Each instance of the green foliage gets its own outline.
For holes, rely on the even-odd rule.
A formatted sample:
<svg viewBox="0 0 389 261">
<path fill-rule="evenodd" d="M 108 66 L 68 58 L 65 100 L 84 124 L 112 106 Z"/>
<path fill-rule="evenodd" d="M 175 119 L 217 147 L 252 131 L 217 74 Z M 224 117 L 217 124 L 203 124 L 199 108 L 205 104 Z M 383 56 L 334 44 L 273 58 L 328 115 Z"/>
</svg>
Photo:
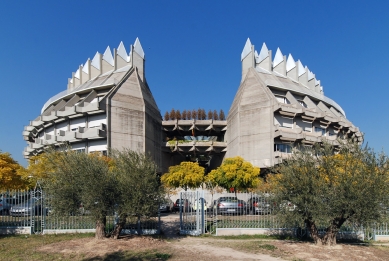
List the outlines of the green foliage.
<svg viewBox="0 0 389 261">
<path fill-rule="evenodd" d="M 180 187 L 186 190 L 189 188 L 197 188 L 203 183 L 204 179 L 204 168 L 198 165 L 198 163 L 190 162 L 182 162 L 178 165 L 169 167 L 169 172 L 164 174 L 161 178 L 162 183 L 168 187 L 172 187 L 176 188 Z"/>
<path fill-rule="evenodd" d="M 110 155 L 115 163 L 115 166 L 112 172 L 117 182 L 116 190 L 117 196 L 115 199 L 119 216 L 122 215 L 149 216 L 155 215 L 157 213 L 159 204 L 162 199 L 163 191 L 159 184 L 159 180 L 156 174 L 156 166 L 152 159 L 145 155 L 127 149 L 121 150 L 123 151 L 113 150 Z"/>
<path fill-rule="evenodd" d="M 52 210 L 54 214 L 59 215 L 67 214 L 71 213 L 75 214 L 79 213 L 81 204 L 85 210 L 89 212 L 96 222 L 96 237 L 101 238 L 105 235 L 104 229 L 107 215 L 113 215 L 115 210 L 124 221 L 127 216 L 134 215 L 139 217 L 144 215 L 149 216 L 153 215 L 157 212 L 162 192 L 160 188 L 156 172 L 156 167 L 153 161 L 148 157 L 142 154 L 125 149 L 121 151 L 112 150 L 110 158 L 97 154 L 92 154 L 80 153 L 72 151 L 65 146 L 60 153 L 50 149 L 46 154 L 48 167 L 51 170 L 43 183 L 52 204 Z M 118 235 L 121 229 L 120 227 L 117 231 Z"/>
<path fill-rule="evenodd" d="M 234 187 L 234 191 L 239 190 L 248 190 L 246 189 L 257 187 L 261 181 L 259 177 L 260 170 L 258 167 L 254 167 L 251 163 L 244 161 L 244 159 L 238 156 L 237 157 L 229 158 L 225 159 L 222 165 L 216 169 L 211 171 L 208 175 L 206 180 L 206 184 L 217 184 L 227 190 Z"/>
<path fill-rule="evenodd" d="M 389 164 L 386 156 L 382 154 L 378 155 L 368 148 L 362 148 L 357 143 L 340 141 L 339 153 L 334 154 L 335 148 L 331 145 L 327 144 L 316 146 L 311 150 L 295 151 L 289 160 L 284 162 L 275 168 L 275 172 L 280 174 L 273 178 L 276 200 L 280 205 L 279 211 L 284 220 L 294 224 L 307 225 L 316 243 L 331 244 L 336 244 L 336 234 L 341 226 L 347 221 L 355 222 L 361 226 L 372 221 L 379 221 L 386 212 L 388 204 L 388 173 Z M 327 234 L 322 239 L 318 237 L 317 229 L 322 226 L 326 227 Z M 290 201 L 297 207 L 294 211 L 285 205 Z"/>
<path fill-rule="evenodd" d="M 115 198 L 117 195 L 115 188 L 116 183 L 113 175 L 109 174 L 109 164 L 101 157 L 97 155 L 75 152 L 70 150 L 66 147 L 62 153 L 58 153 L 54 150 L 50 150 L 45 153 L 48 160 L 49 168 L 53 170 L 47 174 L 50 176 L 45 180 L 43 184 L 50 198 L 53 210 L 53 213 L 60 215 L 72 213 L 78 213 L 81 205 L 89 211 L 96 220 L 101 219 L 107 215 L 112 213 L 115 202 Z"/>
</svg>

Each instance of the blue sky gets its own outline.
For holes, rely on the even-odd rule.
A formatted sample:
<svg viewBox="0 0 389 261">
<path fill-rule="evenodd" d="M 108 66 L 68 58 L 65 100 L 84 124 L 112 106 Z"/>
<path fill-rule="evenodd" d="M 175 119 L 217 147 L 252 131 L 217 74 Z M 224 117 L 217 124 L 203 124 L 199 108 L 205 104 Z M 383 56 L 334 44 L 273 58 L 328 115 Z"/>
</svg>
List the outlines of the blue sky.
<svg viewBox="0 0 389 261">
<path fill-rule="evenodd" d="M 146 77 L 162 115 L 172 109 L 222 109 L 227 112 L 240 83 L 241 75 L 240 55 L 248 36 L 258 51 L 264 41 L 274 53 L 278 46 L 285 56 L 290 53 L 310 69 L 323 84 L 325 95 L 336 101 L 345 111 L 349 119 L 365 133 L 365 141 L 376 150 L 389 153 L 388 122 L 386 114 L 389 110 L 387 77 L 389 68 L 389 1 L 257 1 L 0 1 L 0 72 L 1 80 L 0 125 L 0 150 L 11 153 L 13 157 L 26 167 L 27 162 L 23 159 L 22 152 L 26 144 L 22 136 L 23 127 L 37 117 L 44 103 L 52 96 L 66 89 L 67 80 L 76 69 L 98 51 L 102 54 L 106 47 L 117 48 L 121 40 L 127 48 L 139 37 L 146 55 Z"/>
</svg>

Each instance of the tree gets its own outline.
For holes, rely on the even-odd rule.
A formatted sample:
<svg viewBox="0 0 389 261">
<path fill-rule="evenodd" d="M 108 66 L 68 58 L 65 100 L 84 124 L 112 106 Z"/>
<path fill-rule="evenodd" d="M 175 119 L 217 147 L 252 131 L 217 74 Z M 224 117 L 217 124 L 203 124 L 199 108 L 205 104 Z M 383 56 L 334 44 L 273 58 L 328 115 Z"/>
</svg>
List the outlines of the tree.
<svg viewBox="0 0 389 261">
<path fill-rule="evenodd" d="M 204 109 L 201 109 L 201 118 L 202 120 L 206 120 L 206 113 Z"/>
<path fill-rule="evenodd" d="M 221 109 L 219 113 L 219 119 L 221 120 L 225 120 L 225 115 L 223 110 Z"/>
<path fill-rule="evenodd" d="M 188 110 L 187 113 L 187 120 L 191 120 L 192 119 L 192 115 L 191 110 Z"/>
<path fill-rule="evenodd" d="M 117 181 L 110 171 L 109 161 L 106 157 L 95 154 L 88 154 L 69 150 L 69 148 L 63 148 L 61 154 L 52 149 L 47 151 L 46 156 L 50 165 L 49 168 L 53 170 L 48 173 L 48 177 L 43 181 L 43 185 L 46 190 L 52 204 L 53 213 L 60 215 L 78 212 L 81 204 L 88 210 L 96 222 L 96 238 L 100 239 L 105 238 L 106 217 L 114 212 L 115 200 L 118 196 Z"/>
<path fill-rule="evenodd" d="M 221 166 L 216 169 L 211 171 L 208 175 L 207 180 L 212 180 L 212 182 L 217 184 L 227 190 L 233 188 L 236 194 L 236 190 L 246 190 L 250 188 L 256 187 L 261 181 L 259 177 L 260 170 L 258 167 L 254 167 L 250 162 L 244 161 L 244 159 L 238 156 L 237 157 L 229 158 L 225 159 Z"/>
<path fill-rule="evenodd" d="M 42 181 L 48 178 L 49 177 L 49 173 L 53 171 L 53 166 L 55 166 L 55 164 L 50 164 L 49 158 L 47 157 L 46 153 L 43 153 L 29 157 L 29 164 L 27 168 L 23 168 L 19 171 L 23 178 L 27 183 L 27 187 L 30 188 L 34 188 L 36 185 L 38 181 Z M 59 152 L 54 152 L 53 150 L 53 154 L 51 160 L 55 161 L 55 155 L 59 156 L 59 154 L 54 154 L 57 153 L 61 153 Z M 57 160 L 61 159 L 57 156 Z"/>
<path fill-rule="evenodd" d="M 192 111 L 192 115 L 191 116 L 193 120 L 197 120 L 198 118 L 197 111 L 193 109 Z"/>
<path fill-rule="evenodd" d="M 215 120 L 219 120 L 218 114 L 216 110 L 214 110 L 213 115 L 213 119 Z"/>
<path fill-rule="evenodd" d="M 180 110 L 176 110 L 175 114 L 175 118 L 178 120 L 181 120 L 181 116 L 182 118 Z"/>
<path fill-rule="evenodd" d="M 194 189 L 199 187 L 203 183 L 204 179 L 204 168 L 200 166 L 197 162 L 188 162 L 184 161 L 177 165 L 169 167 L 169 172 L 162 175 L 161 180 L 164 185 L 168 187 L 173 187 L 177 188 L 180 187 L 185 189 L 185 192 L 189 188 Z"/>
<path fill-rule="evenodd" d="M 183 120 L 187 120 L 187 111 L 185 110 L 183 110 L 182 114 L 182 118 Z"/>
<path fill-rule="evenodd" d="M 208 120 L 212 120 L 213 118 L 213 114 L 212 110 L 209 110 L 208 113 Z"/>
<path fill-rule="evenodd" d="M 170 116 L 170 120 L 175 120 L 176 118 L 175 119 L 176 115 L 176 112 L 174 108 L 170 111 L 170 115 L 168 116 Z"/>
<path fill-rule="evenodd" d="M 273 179 L 276 202 L 292 202 L 297 208 L 293 211 L 285 207 L 279 207 L 279 214 L 286 220 L 306 226 L 316 244 L 332 245 L 336 244 L 336 235 L 342 225 L 347 221 L 356 224 L 365 225 L 372 221 L 379 221 L 386 211 L 388 204 L 388 158 L 383 154 L 378 155 L 367 147 L 363 148 L 355 142 L 341 141 L 338 149 L 329 144 L 317 145 L 311 149 L 296 150 L 287 161 L 283 162 L 275 168 L 277 175 Z M 325 227 L 325 234 L 321 237 L 318 232 L 319 227 Z"/>
<path fill-rule="evenodd" d="M 117 181 L 116 191 L 117 196 L 115 199 L 116 209 L 119 219 L 119 221 L 114 229 L 111 237 L 117 239 L 129 216 L 136 216 L 140 220 L 141 216 L 147 216 L 149 217 L 155 215 L 158 211 L 159 204 L 162 202 L 164 192 L 159 183 L 159 178 L 156 173 L 157 167 L 153 160 L 145 154 L 138 153 L 127 149 L 121 150 L 123 151 L 113 150 L 109 153 L 115 163 L 112 171 L 114 176 Z"/>
<path fill-rule="evenodd" d="M 16 162 L 11 156 L 11 154 L 4 152 L 0 151 L 0 190 L 17 189 L 23 189 L 27 187 L 28 183 L 23 177 L 22 175 L 23 167 Z"/>
<path fill-rule="evenodd" d="M 170 117 L 169 112 L 166 111 L 164 116 L 164 120 L 167 121 L 171 118 Z"/>
</svg>

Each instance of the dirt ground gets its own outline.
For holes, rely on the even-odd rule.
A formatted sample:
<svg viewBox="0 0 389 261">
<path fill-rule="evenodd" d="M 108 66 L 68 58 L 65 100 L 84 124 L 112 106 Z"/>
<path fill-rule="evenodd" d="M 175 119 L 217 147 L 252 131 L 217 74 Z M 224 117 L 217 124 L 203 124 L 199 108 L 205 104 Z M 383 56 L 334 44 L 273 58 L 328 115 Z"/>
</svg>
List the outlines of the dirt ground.
<svg viewBox="0 0 389 261">
<path fill-rule="evenodd" d="M 285 260 L 304 261 L 329 260 L 333 261 L 344 260 L 389 260 L 389 246 L 370 246 L 347 244 L 339 244 L 333 247 L 320 247 L 308 242 L 299 242 L 283 240 L 270 240 L 258 239 L 248 240 L 228 239 L 228 240 L 215 237 L 183 237 L 178 235 L 178 216 L 171 216 L 163 219 L 163 232 L 167 239 L 159 239 L 148 237 L 126 236 L 118 240 L 107 239 L 105 240 L 96 240 L 92 238 L 79 239 L 47 245 L 38 250 L 45 252 L 64 253 L 64 255 L 81 254 L 86 259 L 98 258 L 110 253 L 131 250 L 141 251 L 156 250 L 162 253 L 167 253 L 171 254 L 170 260 L 209 260 L 216 261 L 239 260 L 261 260 L 276 261 Z"/>
</svg>

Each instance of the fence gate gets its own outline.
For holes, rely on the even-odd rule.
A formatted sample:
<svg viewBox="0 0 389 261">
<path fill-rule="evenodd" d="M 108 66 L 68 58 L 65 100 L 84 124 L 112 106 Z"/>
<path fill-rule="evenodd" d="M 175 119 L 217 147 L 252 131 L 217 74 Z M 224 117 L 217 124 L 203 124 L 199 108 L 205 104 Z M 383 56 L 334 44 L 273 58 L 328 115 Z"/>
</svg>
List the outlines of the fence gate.
<svg viewBox="0 0 389 261">
<path fill-rule="evenodd" d="M 48 209 L 45 203 L 45 201 L 44 194 L 41 188 L 40 187 L 30 191 L 30 201 L 29 199 L 31 205 L 30 209 L 30 215 L 31 233 L 36 234 L 38 234 L 43 233 L 45 226 L 45 217 L 46 217 L 48 213 Z"/>
<path fill-rule="evenodd" d="M 194 192 L 180 192 L 180 202 L 179 206 L 180 216 L 180 234 L 185 235 L 199 235 L 205 233 L 205 208 L 204 191 L 198 191 Z"/>
</svg>

